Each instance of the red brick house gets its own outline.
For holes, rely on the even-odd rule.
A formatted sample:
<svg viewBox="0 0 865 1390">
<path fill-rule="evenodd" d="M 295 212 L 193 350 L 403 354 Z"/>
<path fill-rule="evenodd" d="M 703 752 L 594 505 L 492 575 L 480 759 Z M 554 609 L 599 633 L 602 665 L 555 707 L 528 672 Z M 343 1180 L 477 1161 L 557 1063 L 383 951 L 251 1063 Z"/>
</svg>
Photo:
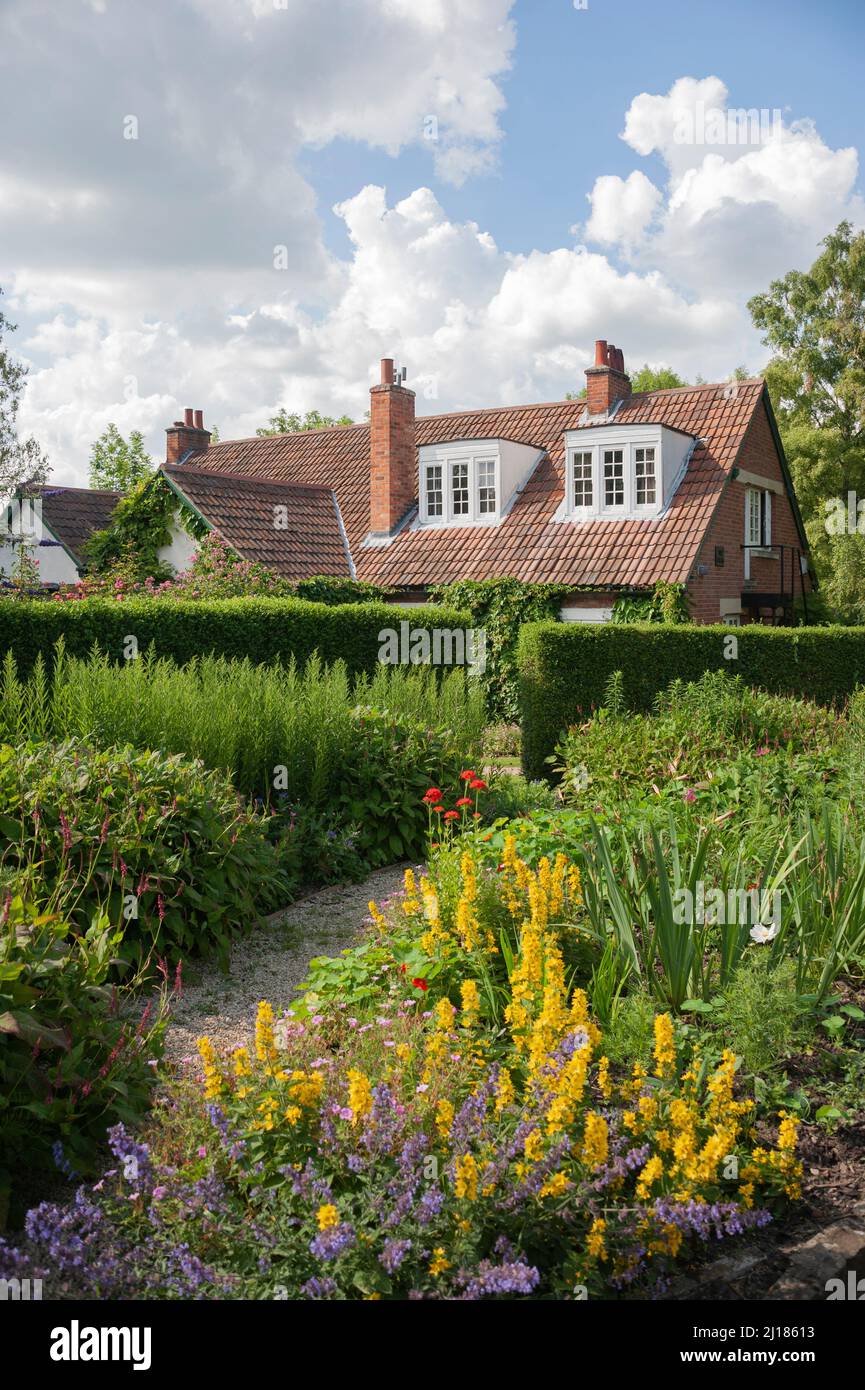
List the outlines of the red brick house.
<svg viewBox="0 0 865 1390">
<path fill-rule="evenodd" d="M 696 622 L 790 621 L 794 598 L 806 599 L 811 587 L 807 541 L 765 384 L 759 380 L 633 394 L 620 349 L 599 340 L 584 399 L 415 417 L 415 396 L 389 358 L 381 362 L 381 382 L 371 387 L 369 423 L 211 444 L 199 410 L 168 428 L 164 475 L 183 503 L 220 532 L 235 550 L 294 579 L 323 573 L 352 576 L 390 586 L 398 602 L 422 602 L 428 586 L 462 578 L 507 577 L 572 586 L 561 615 L 573 621 L 606 620 L 618 595 L 648 593 L 658 580 L 685 584 Z M 180 567 L 190 544 L 178 533 L 169 557 Z"/>
</svg>

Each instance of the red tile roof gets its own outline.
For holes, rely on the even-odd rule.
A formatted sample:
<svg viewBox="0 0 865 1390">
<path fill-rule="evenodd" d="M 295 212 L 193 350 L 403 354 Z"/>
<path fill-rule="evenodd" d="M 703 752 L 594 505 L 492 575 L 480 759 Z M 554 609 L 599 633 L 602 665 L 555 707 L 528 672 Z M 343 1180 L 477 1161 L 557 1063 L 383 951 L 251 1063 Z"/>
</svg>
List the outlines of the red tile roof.
<svg viewBox="0 0 865 1390">
<path fill-rule="evenodd" d="M 544 455 L 505 518 L 496 527 L 404 529 L 387 547 L 362 547 L 369 528 L 370 476 L 368 424 L 219 443 L 192 460 L 192 467 L 206 459 L 207 469 L 271 481 L 323 485 L 335 492 L 359 578 L 409 588 L 457 579 L 508 575 L 527 581 L 572 583 L 576 586 L 645 587 L 660 579 L 685 582 L 696 558 L 702 538 L 763 394 L 763 382 L 738 382 L 735 395 L 723 383 L 632 395 L 615 414 L 614 425 L 660 424 L 698 438 L 685 474 L 665 513 L 656 520 L 608 522 L 556 523 L 552 520 L 564 493 L 564 431 L 598 424 L 584 418 L 584 400 L 498 408 L 417 418 L 417 445 L 469 439 L 508 439 L 537 448 Z M 188 474 L 190 463 L 173 470 L 178 477 Z M 320 551 L 317 573 L 325 570 L 325 552 Z"/>
<path fill-rule="evenodd" d="M 323 574 L 350 577 L 351 571 L 346 540 L 342 531 L 335 497 L 331 487 L 265 479 L 192 466 L 164 466 L 161 470 L 170 483 L 243 558 L 261 563 L 285 577 L 296 580 Z M 211 450 L 206 456 L 209 465 Z"/>
<path fill-rule="evenodd" d="M 80 567 L 84 545 L 92 534 L 109 526 L 111 514 L 121 498 L 121 494 L 115 491 L 61 487 L 46 485 L 36 490 L 41 497 L 43 523 L 56 539 L 62 543 Z"/>
</svg>

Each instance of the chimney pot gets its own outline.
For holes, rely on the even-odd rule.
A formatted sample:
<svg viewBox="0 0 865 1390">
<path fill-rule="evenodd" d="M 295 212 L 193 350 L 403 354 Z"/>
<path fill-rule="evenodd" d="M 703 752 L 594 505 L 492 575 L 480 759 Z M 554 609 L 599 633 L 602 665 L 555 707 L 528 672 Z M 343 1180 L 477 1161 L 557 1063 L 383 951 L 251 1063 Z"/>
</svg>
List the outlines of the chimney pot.
<svg viewBox="0 0 865 1390">
<path fill-rule="evenodd" d="M 194 412 L 194 427 L 199 430 L 203 429 L 203 409 L 196 409 Z"/>
<path fill-rule="evenodd" d="M 631 394 L 631 383 L 625 372 L 623 350 L 604 340 L 596 340 L 594 365 L 586 369 L 587 397 L 587 407 L 589 415 L 604 415 L 609 413 L 619 401 L 628 399 Z"/>
<path fill-rule="evenodd" d="M 393 359 L 381 359 L 381 383 L 371 386 L 370 397 L 370 532 L 378 536 L 391 535 L 417 498 L 417 456 L 415 438 L 415 393 L 394 381 Z"/>
<path fill-rule="evenodd" d="M 193 408 L 186 408 L 184 413 L 185 425 L 190 428 L 194 427 Z"/>
</svg>

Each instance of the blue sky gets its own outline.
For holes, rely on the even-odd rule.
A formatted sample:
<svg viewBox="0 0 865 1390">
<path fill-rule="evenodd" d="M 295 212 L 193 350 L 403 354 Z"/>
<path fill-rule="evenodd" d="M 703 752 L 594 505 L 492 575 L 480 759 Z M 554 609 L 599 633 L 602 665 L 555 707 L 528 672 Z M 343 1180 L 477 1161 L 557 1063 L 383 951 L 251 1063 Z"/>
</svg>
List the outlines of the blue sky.
<svg viewBox="0 0 865 1390">
<path fill-rule="evenodd" d="M 563 0 L 238 0 L 6 0 L 0 8 L 0 118 L 17 133 L 0 148 L 0 278 L 6 311 L 19 326 L 13 345 L 32 367 L 21 422 L 47 449 L 59 481 L 84 481 L 90 448 L 109 421 L 143 432 L 155 458 L 163 452 L 165 428 L 185 406 L 201 407 L 225 438 L 250 434 L 280 406 L 362 416 L 381 355 L 406 363 L 422 412 L 560 397 L 581 385 L 596 336 L 618 343 L 630 365 L 670 365 L 685 376 L 721 380 L 739 363 L 758 373 L 767 358 L 746 309 L 747 298 L 792 267 L 806 268 L 841 217 L 865 224 L 861 171 L 865 6 L 850 0 L 729 0 L 723 6 L 677 0 L 591 0 L 584 11 Z M 752 146 L 682 143 L 677 123 L 698 108 L 781 110 L 781 126 Z M 423 138 L 430 115 L 438 121 L 438 141 Z"/>
<path fill-rule="evenodd" d="M 812 118 L 829 145 L 865 147 L 865 5 L 858 0 L 782 0 L 759 4 L 752 0 L 726 0 L 722 6 L 699 0 L 589 0 L 588 10 L 575 11 L 570 0 L 518 0 L 512 11 L 518 34 L 514 65 L 502 86 L 508 103 L 502 122 L 505 132 L 498 171 L 447 193 L 448 212 L 458 220 L 476 219 L 503 246 L 515 252 L 555 248 L 588 214 L 586 195 L 598 174 L 628 174 L 636 160 L 619 136 L 623 114 L 636 91 L 666 91 L 679 76 L 717 74 L 728 84 L 732 106 L 776 110 Z M 386 184 L 394 202 L 424 182 L 439 187 L 424 147 L 407 149 L 395 159 L 347 139 L 305 154 L 303 164 L 320 197 L 329 243 L 339 255 L 347 251 L 344 225 L 328 211 L 356 180 Z M 654 178 L 663 174 L 659 157 L 635 162 Z"/>
</svg>

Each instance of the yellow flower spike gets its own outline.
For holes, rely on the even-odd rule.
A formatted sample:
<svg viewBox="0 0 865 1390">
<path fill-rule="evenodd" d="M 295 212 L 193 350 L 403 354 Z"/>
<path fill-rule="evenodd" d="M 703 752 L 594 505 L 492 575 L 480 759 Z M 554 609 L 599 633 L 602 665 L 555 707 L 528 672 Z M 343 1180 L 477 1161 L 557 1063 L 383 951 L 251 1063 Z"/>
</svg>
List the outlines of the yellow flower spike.
<svg viewBox="0 0 865 1390">
<path fill-rule="evenodd" d="M 655 1075 L 662 1080 L 671 1076 L 675 1069 L 676 1059 L 673 1024 L 669 1013 L 655 1016 L 654 1023 L 654 1045 Z"/>
<path fill-rule="evenodd" d="M 559 1171 L 548 1179 L 541 1188 L 539 1193 L 540 1197 L 554 1197 L 564 1195 L 572 1185 L 566 1174 L 563 1172 Z"/>
<path fill-rule="evenodd" d="M 277 1057 L 274 1033 L 274 1014 L 271 1006 L 267 1001 L 261 1000 L 258 1006 L 255 1029 L 255 1043 L 257 1059 L 263 1063 L 270 1063 Z"/>
<path fill-rule="evenodd" d="M 462 1009 L 461 1014 L 461 1021 L 464 1027 L 469 1028 L 476 1026 L 479 1021 L 480 1011 L 480 999 L 477 984 L 474 979 L 466 979 L 460 985 Z"/>
<path fill-rule="evenodd" d="M 586 1239 L 586 1251 L 592 1258 L 603 1260 L 607 1258 L 605 1241 L 606 1221 L 602 1218 L 595 1218 Z"/>
<path fill-rule="evenodd" d="M 515 1090 L 510 1071 L 504 1067 L 499 1074 L 496 1089 L 495 1109 L 497 1114 L 501 1114 L 503 1110 L 513 1103 L 515 1099 Z"/>
<path fill-rule="evenodd" d="M 455 1169 L 455 1182 L 454 1191 L 457 1198 L 472 1201 L 476 1200 L 478 1191 L 478 1171 L 476 1162 L 472 1154 L 468 1153 L 456 1158 Z"/>
<path fill-rule="evenodd" d="M 198 1040 L 198 1050 L 203 1062 L 205 1085 L 205 1100 L 212 1100 L 221 1093 L 223 1086 L 223 1078 L 217 1062 L 216 1054 L 212 1043 L 209 1037 L 205 1036 Z"/>
<path fill-rule="evenodd" d="M 372 1092 L 368 1078 L 362 1071 L 355 1069 L 349 1069 L 346 1074 L 349 1085 L 349 1108 L 353 1111 L 352 1124 L 356 1126 L 364 1116 L 371 1112 L 373 1105 Z"/>
<path fill-rule="evenodd" d="M 659 1156 L 653 1155 L 647 1161 L 642 1169 L 636 1185 L 635 1192 L 638 1199 L 646 1199 L 650 1194 L 652 1185 L 663 1176 L 663 1162 Z"/>
<path fill-rule="evenodd" d="M 598 1086 L 602 1095 L 606 1099 L 610 1099 L 612 1092 L 612 1083 L 609 1068 L 609 1060 L 605 1055 L 599 1058 L 598 1065 L 597 1078 Z"/>
<path fill-rule="evenodd" d="M 440 1136 L 445 1139 L 449 1137 L 453 1123 L 455 1113 L 453 1104 L 449 1100 L 442 1098 L 437 1102 L 435 1123 Z"/>
<path fill-rule="evenodd" d="M 379 932 L 383 931 L 386 927 L 386 919 L 373 899 L 368 902 L 368 909 L 374 925 Z"/>
<path fill-rule="evenodd" d="M 608 1157 L 608 1125 L 605 1117 L 596 1112 L 589 1112 L 586 1117 L 584 1130 L 582 1156 L 585 1163 L 593 1168 L 606 1162 Z"/>
<path fill-rule="evenodd" d="M 323 1204 L 318 1209 L 316 1217 L 320 1232 L 333 1228 L 339 1224 L 339 1215 L 337 1207 L 332 1204 Z"/>
<path fill-rule="evenodd" d="M 434 1277 L 444 1272 L 450 1267 L 450 1263 L 445 1256 L 445 1252 L 444 1247 L 436 1247 L 433 1252 L 433 1257 L 428 1266 L 429 1272 Z"/>
<path fill-rule="evenodd" d="M 402 906 L 404 914 L 408 916 L 414 916 L 418 914 L 421 906 L 418 896 L 418 891 L 414 873 L 411 868 L 407 868 L 404 873 L 404 900 Z"/>
<path fill-rule="evenodd" d="M 530 1162 L 539 1162 L 544 1156 L 544 1150 L 542 1137 L 539 1129 L 534 1129 L 528 1134 L 524 1140 L 523 1148 L 525 1158 Z"/>
</svg>

